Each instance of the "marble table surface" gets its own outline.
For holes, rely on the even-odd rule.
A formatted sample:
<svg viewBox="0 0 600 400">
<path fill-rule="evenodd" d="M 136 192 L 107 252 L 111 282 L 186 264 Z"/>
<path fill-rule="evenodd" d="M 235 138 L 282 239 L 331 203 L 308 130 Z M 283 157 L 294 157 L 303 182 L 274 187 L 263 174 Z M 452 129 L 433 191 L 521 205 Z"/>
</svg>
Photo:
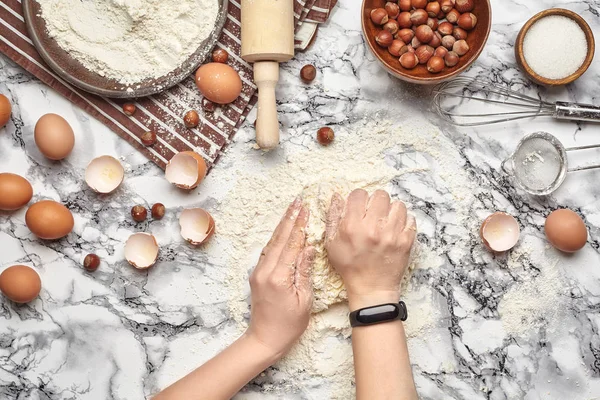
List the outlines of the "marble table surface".
<svg viewBox="0 0 600 400">
<path fill-rule="evenodd" d="M 200 206 L 218 214 L 220 205 L 235 196 L 238 169 L 260 165 L 256 173 L 265 173 L 316 149 L 314 133 L 327 124 L 340 133 L 337 141 L 351 140 L 354 131 L 384 123 L 421 125 L 397 147 L 379 156 L 400 164 L 410 152 L 421 151 L 427 161 L 455 171 L 456 179 L 435 168 L 421 168 L 392 180 L 394 198 L 407 201 L 420 226 L 417 260 L 405 295 L 413 323 L 408 335 L 415 380 L 422 399 L 526 399 L 587 400 L 600 398 L 600 205 L 599 170 L 572 174 L 554 195 L 537 199 L 515 188 L 499 167 L 525 133 L 543 130 L 555 134 L 566 146 L 600 143 L 597 125 L 539 119 L 487 128 L 456 128 L 443 123 L 431 111 L 429 89 L 400 82 L 386 74 L 366 48 L 360 29 L 360 1 L 340 1 L 328 24 L 323 26 L 313 47 L 284 66 L 278 94 L 283 133 L 281 149 L 268 155 L 253 149 L 252 113 L 208 179 L 193 193 L 184 193 L 168 185 L 161 171 L 113 133 L 5 58 L 0 56 L 0 92 L 10 97 L 14 107 L 11 120 L 0 132 L 0 171 L 25 175 L 34 185 L 35 199 L 48 198 L 62 201 L 75 213 L 75 231 L 58 242 L 41 242 L 30 233 L 24 222 L 25 209 L 12 213 L 0 213 L 0 270 L 13 264 L 29 264 L 40 273 L 44 287 L 38 299 L 20 307 L 0 297 L 0 399 L 144 399 L 208 359 L 238 336 L 244 316 L 230 306 L 230 298 L 247 299 L 247 287 L 236 292 L 230 283 L 232 267 L 219 232 L 228 228 L 219 224 L 214 242 L 198 250 L 187 245 L 179 235 L 177 216 L 184 207 Z M 493 29 L 483 54 L 466 75 L 483 77 L 553 99 L 598 103 L 600 60 L 579 80 L 566 88 L 544 89 L 529 83 L 514 64 L 513 45 L 521 25 L 535 13 L 560 3 L 547 0 L 493 0 Z M 334 343 L 340 354 L 323 356 L 330 368 L 271 368 L 238 394 L 237 399 L 335 399 L 352 397 L 351 360 L 348 332 L 343 327 L 314 344 Z M 549 247 L 542 228 L 549 211 L 566 206 L 582 215 L 590 232 L 587 245 L 579 253 L 567 256 Z M 76 132 L 76 149 L 64 162 L 52 163 L 42 157 L 33 143 L 33 128 L 38 118 L 49 111 L 65 116 Z M 480 221 L 493 211 L 507 211 L 518 219 L 522 232 L 520 244 L 508 254 L 494 256 L 482 248 L 477 231 Z M 109 153 L 122 159 L 127 175 L 123 186 L 110 197 L 97 196 L 84 185 L 83 172 L 91 157 Z M 154 232 L 162 246 L 158 264 L 145 273 L 133 270 L 123 259 L 123 242 L 134 231 Z M 163 202 L 169 210 L 164 220 L 135 224 L 128 215 L 131 205 Z M 584 16 L 595 32 L 600 32 L 600 1 L 576 0 L 560 4 Z M 317 82 L 304 86 L 297 77 L 299 68 L 309 62 L 318 68 Z M 88 252 L 98 253 L 103 261 L 97 273 L 85 273 L 80 263 Z M 600 151 L 569 155 L 573 164 L 600 160 Z M 441 132 L 429 157 L 426 144 L 432 131 Z"/>
</svg>

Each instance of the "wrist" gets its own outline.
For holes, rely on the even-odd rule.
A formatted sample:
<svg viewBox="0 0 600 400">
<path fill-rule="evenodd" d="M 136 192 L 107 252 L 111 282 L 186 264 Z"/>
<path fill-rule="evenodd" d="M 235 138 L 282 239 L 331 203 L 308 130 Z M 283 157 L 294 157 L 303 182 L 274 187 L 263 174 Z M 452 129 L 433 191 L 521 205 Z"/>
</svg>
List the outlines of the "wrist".
<svg viewBox="0 0 600 400">
<path fill-rule="evenodd" d="M 255 335 L 250 332 L 246 331 L 238 340 L 242 343 L 244 347 L 248 349 L 250 353 L 256 356 L 258 361 L 269 366 L 275 363 L 281 359 L 285 353 L 283 352 L 278 352 L 261 340 Z"/>
<path fill-rule="evenodd" d="M 400 300 L 400 294 L 398 290 L 392 290 L 388 291 L 375 291 L 364 294 L 356 294 L 348 293 L 348 300 L 350 311 L 355 311 L 363 308 L 375 306 L 383 304 L 392 303 L 398 303 Z"/>
</svg>

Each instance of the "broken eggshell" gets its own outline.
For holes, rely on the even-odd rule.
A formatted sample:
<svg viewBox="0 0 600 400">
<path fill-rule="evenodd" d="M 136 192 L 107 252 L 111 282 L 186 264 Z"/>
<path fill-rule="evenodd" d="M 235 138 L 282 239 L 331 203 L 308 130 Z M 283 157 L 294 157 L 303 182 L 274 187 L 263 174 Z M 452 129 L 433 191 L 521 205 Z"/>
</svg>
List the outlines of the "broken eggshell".
<svg viewBox="0 0 600 400">
<path fill-rule="evenodd" d="M 165 171 L 166 178 L 169 182 L 182 189 L 193 189 L 197 187 L 206 175 L 207 169 L 206 163 L 202 157 L 196 153 L 191 151 L 183 151 L 173 156 L 167 165 Z"/>
<path fill-rule="evenodd" d="M 157 242 L 154 236 L 148 233 L 135 233 L 129 237 L 125 245 L 125 259 L 134 267 L 141 270 L 149 268 L 154 265 L 158 257 L 159 247 Z"/>
<path fill-rule="evenodd" d="M 104 194 L 110 193 L 116 189 L 123 182 L 124 176 L 124 169 L 119 161 L 115 158 L 111 156 L 106 155 L 95 158 L 91 161 L 85 171 L 85 180 L 89 187 L 96 192 Z"/>
<path fill-rule="evenodd" d="M 480 236 L 485 246 L 490 250 L 494 252 L 503 252 L 512 249 L 518 242 L 520 235 L 520 228 L 515 218 L 508 214 L 501 212 L 496 212 L 485 219 L 480 228 Z"/>
<path fill-rule="evenodd" d="M 181 236 L 192 245 L 199 245 L 207 241 L 214 232 L 215 228 L 215 224 L 211 215 L 206 211 L 200 208 L 184 209 L 180 216 L 179 221 L 181 229 Z"/>
</svg>

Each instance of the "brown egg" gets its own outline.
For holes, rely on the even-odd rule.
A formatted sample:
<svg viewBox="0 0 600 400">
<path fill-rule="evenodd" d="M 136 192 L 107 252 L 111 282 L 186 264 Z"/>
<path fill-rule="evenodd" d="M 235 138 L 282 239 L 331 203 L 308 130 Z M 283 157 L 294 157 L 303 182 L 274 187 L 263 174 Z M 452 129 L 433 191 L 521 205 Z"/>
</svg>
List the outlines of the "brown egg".
<svg viewBox="0 0 600 400">
<path fill-rule="evenodd" d="M 584 247 L 587 241 L 587 230 L 583 221 L 579 215 L 568 209 L 560 209 L 551 213 L 547 218 L 545 224 L 545 232 L 548 239 L 553 246 L 562 251 L 571 253 L 579 250 Z"/>
<path fill-rule="evenodd" d="M 238 73 L 233 68 L 226 64 L 220 63 L 209 63 L 202 66 L 196 71 L 195 78 L 196 84 L 203 96 L 209 100 L 219 104 L 227 104 L 232 102 L 240 95 L 242 87 L 242 82 Z"/>
<path fill-rule="evenodd" d="M 9 120 L 10 119 L 11 111 L 11 106 L 10 102 L 7 97 L 1 94 L 0 95 L 0 128 L 4 127 Z"/>
<path fill-rule="evenodd" d="M 41 280 L 37 272 L 33 269 L 27 266 L 21 265 L 15 265 L 4 270 L 0 275 L 0 291 L 9 299 L 18 303 L 26 303 L 31 301 L 37 297 L 41 289 Z"/>
<path fill-rule="evenodd" d="M 66 207 L 59 203 L 49 200 L 42 200 L 30 206 L 26 213 L 25 218 L 28 228 L 37 236 L 42 239 L 52 240 L 61 238 L 67 235 L 72 231 L 74 224 L 74 220 L 72 214 Z"/>
<path fill-rule="evenodd" d="M 10 173 L 0 173 L 0 210 L 9 211 L 18 210 L 27 204 L 31 199 L 33 195 L 33 190 L 31 184 L 24 178 L 18 175 Z"/>
<path fill-rule="evenodd" d="M 73 130 L 69 124 L 65 119 L 58 115 L 50 113 L 41 117 L 36 124 L 34 132 L 34 138 L 36 144 L 43 155 L 52 160 L 62 160 L 70 154 L 74 146 L 75 138 Z"/>
</svg>

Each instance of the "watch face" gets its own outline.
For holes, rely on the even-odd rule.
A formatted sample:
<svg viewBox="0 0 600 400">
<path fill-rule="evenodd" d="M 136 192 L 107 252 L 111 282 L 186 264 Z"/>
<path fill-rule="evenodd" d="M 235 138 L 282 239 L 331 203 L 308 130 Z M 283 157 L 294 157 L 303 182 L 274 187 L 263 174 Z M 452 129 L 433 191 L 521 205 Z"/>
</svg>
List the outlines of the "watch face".
<svg viewBox="0 0 600 400">
<path fill-rule="evenodd" d="M 399 309 L 396 305 L 392 304 L 387 304 L 379 306 L 360 310 L 355 317 L 357 321 L 363 324 L 371 324 L 379 322 L 392 320 L 396 319 L 399 315 Z"/>
</svg>

